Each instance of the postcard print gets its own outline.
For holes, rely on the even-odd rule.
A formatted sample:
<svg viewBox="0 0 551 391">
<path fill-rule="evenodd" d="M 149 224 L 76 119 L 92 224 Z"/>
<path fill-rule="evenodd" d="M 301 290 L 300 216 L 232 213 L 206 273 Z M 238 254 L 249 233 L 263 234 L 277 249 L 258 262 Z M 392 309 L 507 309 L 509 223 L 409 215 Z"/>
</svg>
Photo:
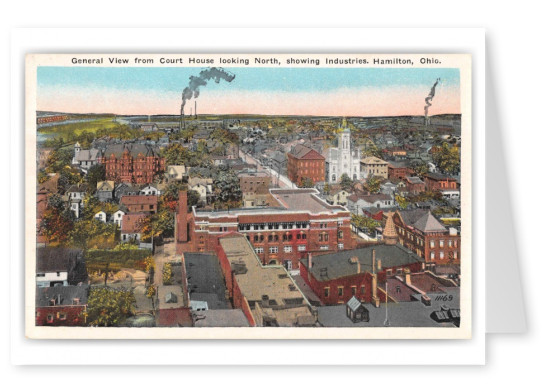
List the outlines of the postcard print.
<svg viewBox="0 0 551 391">
<path fill-rule="evenodd" d="M 388 338 L 470 338 L 471 326 L 471 101 L 471 60 L 469 55 L 356 54 L 222 55 L 40 54 L 26 57 L 26 175 L 26 312 L 27 336 L 34 338 Z"/>
</svg>

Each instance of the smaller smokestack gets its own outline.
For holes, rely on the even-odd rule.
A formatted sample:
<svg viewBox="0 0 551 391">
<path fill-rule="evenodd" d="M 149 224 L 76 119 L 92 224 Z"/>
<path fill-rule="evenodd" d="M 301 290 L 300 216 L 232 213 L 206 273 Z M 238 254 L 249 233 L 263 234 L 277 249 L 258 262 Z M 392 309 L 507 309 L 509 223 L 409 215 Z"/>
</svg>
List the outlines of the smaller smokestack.
<svg viewBox="0 0 551 391">
<path fill-rule="evenodd" d="M 195 101 L 195 119 L 197 119 L 197 101 Z"/>
<path fill-rule="evenodd" d="M 382 268 L 382 262 L 379 258 L 379 260 L 377 260 L 377 270 L 381 270 Z"/>
<path fill-rule="evenodd" d="M 309 251 L 308 256 L 308 270 L 311 270 L 312 268 L 313 263 L 312 262 L 312 255 Z"/>
</svg>

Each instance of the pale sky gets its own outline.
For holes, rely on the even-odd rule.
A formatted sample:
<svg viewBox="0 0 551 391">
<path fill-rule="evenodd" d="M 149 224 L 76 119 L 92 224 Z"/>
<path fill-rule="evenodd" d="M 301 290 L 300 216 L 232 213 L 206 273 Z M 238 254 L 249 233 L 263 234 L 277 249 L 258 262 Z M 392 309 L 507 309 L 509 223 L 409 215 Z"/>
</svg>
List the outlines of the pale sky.
<svg viewBox="0 0 551 391">
<path fill-rule="evenodd" d="M 241 68 L 223 68 L 236 76 L 232 82 L 221 80 L 218 84 L 211 80 L 199 88 L 200 94 L 196 100 L 198 114 L 250 114 L 295 115 L 364 116 L 423 115 L 426 97 L 437 78 L 441 79 L 428 114 L 460 113 L 459 69 L 413 68 Z M 199 74 L 202 68 L 76 67 L 38 67 L 37 110 L 76 113 L 109 113 L 129 115 L 179 114 L 182 91 L 188 84 L 190 76 Z M 186 115 L 195 104 L 193 99 L 186 103 Z"/>
</svg>

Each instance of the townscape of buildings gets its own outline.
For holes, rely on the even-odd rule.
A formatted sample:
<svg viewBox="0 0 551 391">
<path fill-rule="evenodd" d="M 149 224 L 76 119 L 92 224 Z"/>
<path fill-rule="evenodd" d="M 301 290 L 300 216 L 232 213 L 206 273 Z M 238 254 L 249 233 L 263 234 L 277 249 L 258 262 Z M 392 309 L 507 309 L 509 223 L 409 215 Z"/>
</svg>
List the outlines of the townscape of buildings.
<svg viewBox="0 0 551 391">
<path fill-rule="evenodd" d="M 36 324 L 40 326 L 205 327 L 456 327 L 460 326 L 461 238 L 460 115 L 435 117 L 348 118 L 290 117 L 189 118 L 185 131 L 179 131 L 176 118 L 113 118 L 131 136 L 104 135 L 88 139 L 38 144 L 37 194 Z M 70 114 L 38 119 L 39 124 L 70 120 Z M 115 304 L 111 307 L 103 307 L 107 297 Z"/>
</svg>

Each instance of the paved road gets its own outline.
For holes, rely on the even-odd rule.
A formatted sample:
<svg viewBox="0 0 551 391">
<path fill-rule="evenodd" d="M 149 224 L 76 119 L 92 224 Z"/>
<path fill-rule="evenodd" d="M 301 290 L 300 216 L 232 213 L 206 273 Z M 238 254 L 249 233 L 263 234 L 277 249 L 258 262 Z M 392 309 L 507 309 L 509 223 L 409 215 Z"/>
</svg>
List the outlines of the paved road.
<svg viewBox="0 0 551 391">
<path fill-rule="evenodd" d="M 296 187 L 285 175 L 279 174 L 274 170 L 268 167 L 263 166 L 259 161 L 250 155 L 240 150 L 239 152 L 240 158 L 244 159 L 246 163 L 255 165 L 258 170 L 262 170 L 267 171 L 275 178 L 279 178 L 278 184 L 280 188 L 292 188 Z"/>
</svg>

